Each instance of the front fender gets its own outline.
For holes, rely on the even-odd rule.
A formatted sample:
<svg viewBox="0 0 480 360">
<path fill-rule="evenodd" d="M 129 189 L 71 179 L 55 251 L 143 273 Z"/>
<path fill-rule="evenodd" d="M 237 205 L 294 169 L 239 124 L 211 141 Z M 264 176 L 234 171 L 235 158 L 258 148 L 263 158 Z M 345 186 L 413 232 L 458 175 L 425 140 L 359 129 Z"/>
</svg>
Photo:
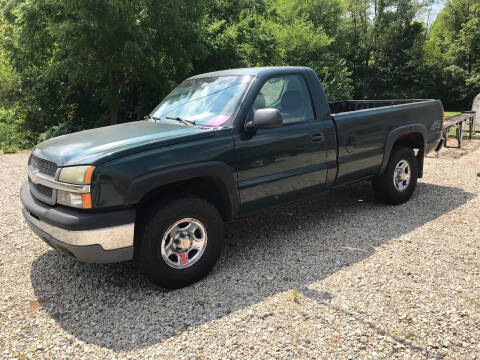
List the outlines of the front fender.
<svg viewBox="0 0 480 360">
<path fill-rule="evenodd" d="M 238 214 L 239 203 L 238 194 L 233 168 L 222 162 L 210 161 L 212 162 L 203 162 L 171 167 L 146 174 L 132 181 L 126 193 L 125 199 L 128 204 L 139 204 L 147 194 L 163 186 L 186 180 L 204 177 L 217 179 L 222 183 L 227 194 L 232 208 L 232 214 Z"/>
</svg>

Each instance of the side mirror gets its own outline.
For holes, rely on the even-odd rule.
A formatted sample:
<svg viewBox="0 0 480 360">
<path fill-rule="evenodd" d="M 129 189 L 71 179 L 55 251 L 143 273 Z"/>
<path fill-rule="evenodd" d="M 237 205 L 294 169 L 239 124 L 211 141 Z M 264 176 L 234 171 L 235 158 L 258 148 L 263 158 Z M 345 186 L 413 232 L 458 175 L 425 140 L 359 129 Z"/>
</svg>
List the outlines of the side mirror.
<svg viewBox="0 0 480 360">
<path fill-rule="evenodd" d="M 253 132 L 259 129 L 267 129 L 281 127 L 283 126 L 283 119 L 281 114 L 279 110 L 274 108 L 265 108 L 263 109 L 259 109 L 253 112 L 253 116 L 250 121 L 245 124 L 245 130 L 249 132 Z"/>
</svg>

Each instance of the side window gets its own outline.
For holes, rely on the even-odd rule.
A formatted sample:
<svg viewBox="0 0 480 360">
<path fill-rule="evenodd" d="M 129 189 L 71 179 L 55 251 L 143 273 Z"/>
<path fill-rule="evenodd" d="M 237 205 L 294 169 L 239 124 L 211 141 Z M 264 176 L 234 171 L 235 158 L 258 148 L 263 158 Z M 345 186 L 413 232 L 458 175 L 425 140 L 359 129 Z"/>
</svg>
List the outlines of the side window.
<svg viewBox="0 0 480 360">
<path fill-rule="evenodd" d="M 313 120 L 314 116 L 310 96 L 303 77 L 296 75 L 289 75 L 270 79 L 263 85 L 253 105 L 253 110 L 264 108 L 277 108 L 281 113 L 285 124 L 289 124 L 294 123 Z"/>
</svg>

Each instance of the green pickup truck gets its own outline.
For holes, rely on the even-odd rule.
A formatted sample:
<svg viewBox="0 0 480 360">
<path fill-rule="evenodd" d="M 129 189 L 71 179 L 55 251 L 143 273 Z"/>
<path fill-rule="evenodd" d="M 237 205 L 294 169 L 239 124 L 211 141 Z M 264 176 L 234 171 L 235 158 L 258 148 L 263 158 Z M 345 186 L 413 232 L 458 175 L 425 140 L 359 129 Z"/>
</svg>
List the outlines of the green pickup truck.
<svg viewBox="0 0 480 360">
<path fill-rule="evenodd" d="M 144 273 L 157 283 L 168 288 L 178 288 L 199 280 L 211 270 L 221 253 L 224 223 L 271 207 L 314 195 L 331 188 L 370 179 L 378 199 L 389 204 L 402 204 L 410 198 L 423 171 L 424 155 L 442 145 L 443 107 L 438 100 L 400 100 L 327 102 L 321 83 L 313 70 L 303 67 L 270 67 L 227 70 L 194 76 L 181 83 L 144 120 L 84 131 L 50 139 L 36 146 L 28 161 L 28 179 L 20 190 L 24 217 L 33 231 L 52 247 L 85 262 L 108 263 L 135 259 Z"/>
</svg>

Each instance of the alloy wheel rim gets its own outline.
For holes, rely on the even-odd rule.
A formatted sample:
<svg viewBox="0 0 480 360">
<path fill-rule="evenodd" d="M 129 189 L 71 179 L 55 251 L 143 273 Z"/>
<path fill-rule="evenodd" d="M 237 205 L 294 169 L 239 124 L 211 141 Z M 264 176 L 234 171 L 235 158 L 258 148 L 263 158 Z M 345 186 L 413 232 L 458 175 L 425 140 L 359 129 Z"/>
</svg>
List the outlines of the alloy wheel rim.
<svg viewBox="0 0 480 360">
<path fill-rule="evenodd" d="M 205 227 L 199 220 L 192 218 L 184 218 L 174 222 L 168 229 L 163 236 L 161 243 L 161 254 L 163 259 L 167 265 L 175 269 L 184 269 L 189 267 L 196 263 L 202 256 L 206 248 L 207 242 L 207 232 Z"/>
<path fill-rule="evenodd" d="M 396 189 L 401 192 L 405 191 L 408 187 L 410 183 L 411 177 L 411 168 L 410 163 L 406 160 L 400 160 L 396 166 L 393 173 L 393 182 Z"/>
</svg>

